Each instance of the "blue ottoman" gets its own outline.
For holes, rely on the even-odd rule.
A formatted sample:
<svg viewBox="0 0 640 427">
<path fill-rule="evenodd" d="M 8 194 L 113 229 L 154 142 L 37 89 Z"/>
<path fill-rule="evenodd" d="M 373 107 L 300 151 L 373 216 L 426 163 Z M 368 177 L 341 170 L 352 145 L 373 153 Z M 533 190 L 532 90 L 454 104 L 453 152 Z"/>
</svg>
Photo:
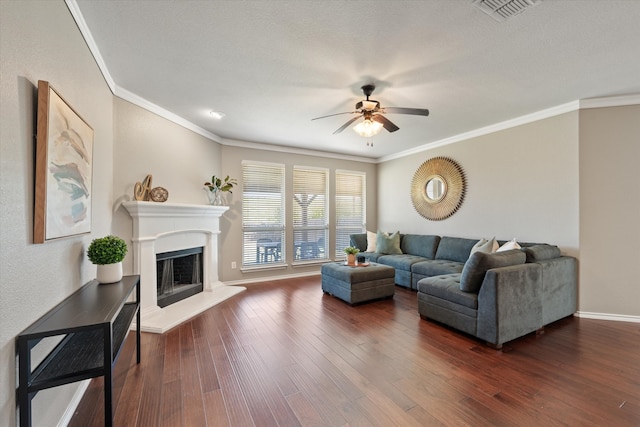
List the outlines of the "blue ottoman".
<svg viewBox="0 0 640 427">
<path fill-rule="evenodd" d="M 334 296 L 352 305 L 365 302 L 386 298 L 393 297 L 395 290 L 395 282 L 394 284 L 395 270 L 393 267 L 375 263 L 370 263 L 367 267 L 359 266 L 348 266 L 341 262 L 336 263 L 328 263 L 321 266 L 321 279 L 323 292 Z"/>
</svg>

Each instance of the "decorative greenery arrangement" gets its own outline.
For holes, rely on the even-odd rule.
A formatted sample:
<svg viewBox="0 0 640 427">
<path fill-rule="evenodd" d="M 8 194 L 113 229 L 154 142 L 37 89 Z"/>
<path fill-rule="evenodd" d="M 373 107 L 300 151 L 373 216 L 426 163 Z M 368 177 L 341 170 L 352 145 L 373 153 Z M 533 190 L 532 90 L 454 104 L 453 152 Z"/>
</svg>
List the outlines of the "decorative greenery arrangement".
<svg viewBox="0 0 640 427">
<path fill-rule="evenodd" d="M 110 235 L 105 237 L 94 239 L 89 246 L 87 253 L 89 259 L 92 263 L 97 265 L 114 264 L 122 261 L 127 253 L 128 249 L 124 240 L 116 236 Z"/>
<path fill-rule="evenodd" d="M 204 184 L 211 192 L 218 191 L 227 192 L 232 193 L 231 189 L 236 185 L 238 185 L 237 180 L 233 178 L 230 178 L 228 174 L 224 179 L 219 178 L 213 175 L 210 182 L 205 182 Z"/>
<path fill-rule="evenodd" d="M 348 248 L 347 246 L 344 250 L 345 253 L 351 255 L 355 255 L 359 253 L 360 251 L 359 249 L 355 247 L 349 246 Z"/>
</svg>

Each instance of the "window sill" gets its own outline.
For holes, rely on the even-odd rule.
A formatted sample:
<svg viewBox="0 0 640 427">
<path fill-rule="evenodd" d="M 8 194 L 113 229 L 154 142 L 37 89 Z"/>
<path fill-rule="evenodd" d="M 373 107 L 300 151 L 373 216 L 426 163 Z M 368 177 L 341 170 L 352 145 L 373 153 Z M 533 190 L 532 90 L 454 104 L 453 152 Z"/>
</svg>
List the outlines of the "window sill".
<svg viewBox="0 0 640 427">
<path fill-rule="evenodd" d="M 281 270 L 285 269 L 289 266 L 288 265 L 283 263 L 284 264 L 275 264 L 265 265 L 249 266 L 241 267 L 240 269 L 241 273 L 247 273 L 260 271 L 271 270 Z"/>
</svg>

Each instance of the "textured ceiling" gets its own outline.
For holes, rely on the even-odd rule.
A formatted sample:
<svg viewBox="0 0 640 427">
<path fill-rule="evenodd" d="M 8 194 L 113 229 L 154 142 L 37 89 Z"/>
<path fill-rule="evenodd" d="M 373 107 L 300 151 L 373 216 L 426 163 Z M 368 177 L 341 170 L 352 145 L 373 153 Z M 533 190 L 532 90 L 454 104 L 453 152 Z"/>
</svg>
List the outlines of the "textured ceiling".
<svg viewBox="0 0 640 427">
<path fill-rule="evenodd" d="M 79 10 L 117 89 L 144 99 L 226 140 L 236 140 L 318 150 L 375 159 L 412 149 L 479 128 L 577 100 L 640 93 L 640 1 L 588 0 L 547 0 L 504 22 L 497 22 L 474 6 L 472 0 L 378 1 L 156 1 L 68 0 L 70 7 Z M 314 117 L 353 110 L 355 103 L 363 98 L 360 87 L 368 82 L 378 85 L 373 97 L 384 106 L 428 108 L 431 116 L 386 115 L 401 128 L 393 134 L 384 132 L 368 140 L 347 129 L 339 135 L 331 134 L 352 116 L 346 115 L 311 121 Z M 223 111 L 227 116 L 218 122 L 207 115 L 210 110 Z"/>
</svg>

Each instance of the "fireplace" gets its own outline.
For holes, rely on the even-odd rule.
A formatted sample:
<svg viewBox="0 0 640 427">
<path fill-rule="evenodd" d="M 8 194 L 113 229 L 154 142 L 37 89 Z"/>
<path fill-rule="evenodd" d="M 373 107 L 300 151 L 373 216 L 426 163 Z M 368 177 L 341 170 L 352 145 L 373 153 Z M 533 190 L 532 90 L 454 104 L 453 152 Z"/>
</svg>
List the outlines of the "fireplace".
<svg viewBox="0 0 640 427">
<path fill-rule="evenodd" d="M 243 291 L 245 287 L 224 285 L 218 278 L 218 238 L 220 234 L 220 217 L 230 208 L 221 206 L 147 202 L 143 201 L 127 201 L 122 204 L 133 219 L 132 248 L 133 262 L 133 274 L 140 274 L 141 300 L 141 330 L 156 333 L 163 333 L 215 305 Z M 176 273 L 174 258 L 173 280 L 168 276 L 164 280 L 165 289 L 170 295 L 166 297 L 158 295 L 158 284 L 162 285 L 163 272 L 158 265 L 158 259 L 168 254 L 185 253 L 195 249 L 199 256 L 201 276 L 193 280 L 193 265 L 183 268 L 191 271 L 191 282 L 201 282 L 201 286 L 183 286 L 183 283 L 176 283 L 176 276 L 187 276 L 184 271 Z M 183 299 L 173 301 L 176 288 L 188 288 Z M 196 293 L 188 296 L 188 292 Z"/>
<path fill-rule="evenodd" d="M 203 276 L 202 261 L 203 247 L 188 249 L 157 254 L 156 259 L 157 293 L 157 303 L 159 307 L 165 307 L 203 291 Z"/>
</svg>

